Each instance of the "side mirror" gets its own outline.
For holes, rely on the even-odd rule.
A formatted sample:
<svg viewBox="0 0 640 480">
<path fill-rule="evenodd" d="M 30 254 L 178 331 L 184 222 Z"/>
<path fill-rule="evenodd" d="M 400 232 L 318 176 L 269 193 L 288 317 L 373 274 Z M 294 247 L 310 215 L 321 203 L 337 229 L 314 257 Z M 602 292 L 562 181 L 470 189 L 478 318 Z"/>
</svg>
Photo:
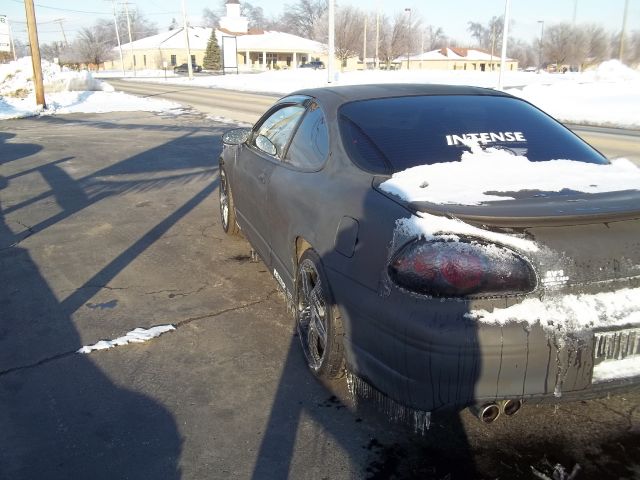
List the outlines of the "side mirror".
<svg viewBox="0 0 640 480">
<path fill-rule="evenodd" d="M 264 135 L 258 135 L 255 139 L 255 143 L 258 148 L 266 153 L 270 155 L 275 156 L 277 152 L 276 146 Z"/>
<path fill-rule="evenodd" d="M 239 145 L 245 143 L 249 137 L 251 132 L 251 128 L 238 128 L 225 132 L 222 137 L 222 143 L 229 145 Z"/>
</svg>

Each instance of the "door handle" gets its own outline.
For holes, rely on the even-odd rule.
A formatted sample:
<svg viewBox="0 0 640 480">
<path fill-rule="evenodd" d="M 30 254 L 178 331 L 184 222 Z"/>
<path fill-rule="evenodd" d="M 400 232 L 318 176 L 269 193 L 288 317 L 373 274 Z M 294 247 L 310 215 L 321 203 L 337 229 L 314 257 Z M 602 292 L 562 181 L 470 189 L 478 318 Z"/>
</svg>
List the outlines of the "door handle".
<svg viewBox="0 0 640 480">
<path fill-rule="evenodd" d="M 264 184 L 266 183 L 266 175 L 263 173 L 262 173 L 258 175 L 258 177 L 259 181 Z"/>
</svg>

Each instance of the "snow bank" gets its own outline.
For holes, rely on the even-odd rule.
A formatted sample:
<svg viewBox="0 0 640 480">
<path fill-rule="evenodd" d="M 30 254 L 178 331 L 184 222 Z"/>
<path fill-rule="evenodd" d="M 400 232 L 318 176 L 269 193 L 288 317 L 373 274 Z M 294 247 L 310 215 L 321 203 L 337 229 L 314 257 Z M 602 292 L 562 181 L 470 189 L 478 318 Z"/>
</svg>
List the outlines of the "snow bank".
<svg viewBox="0 0 640 480">
<path fill-rule="evenodd" d="M 601 328 L 640 325 L 640 288 L 633 288 L 595 294 L 566 295 L 542 300 L 538 299 L 527 299 L 518 304 L 502 309 L 497 308 L 490 312 L 483 310 L 474 310 L 464 315 L 468 318 L 491 324 L 504 325 L 514 322 L 525 323 L 530 325 L 539 324 L 546 330 L 563 334 Z"/>
<path fill-rule="evenodd" d="M 586 193 L 594 193 L 635 189 L 640 189 L 640 169 L 627 159 L 613 160 L 610 165 L 600 165 L 568 160 L 556 160 L 540 162 L 531 162 L 526 157 L 514 155 L 506 151 L 489 148 L 485 151 L 476 146 L 462 154 L 461 161 L 418 166 L 397 173 L 379 186 L 382 190 L 398 196 L 407 201 L 424 201 L 440 204 L 476 205 L 489 201 L 501 201 L 513 199 L 513 196 L 491 194 L 486 192 L 517 192 L 525 190 L 534 190 L 558 192 L 564 189 L 568 189 Z"/>
<path fill-rule="evenodd" d="M 45 94 L 66 91 L 114 91 L 111 86 L 93 78 L 90 72 L 86 71 L 77 72 L 64 69 L 43 59 L 42 64 L 43 81 L 45 88 Z M 7 97 L 14 97 L 23 98 L 34 91 L 34 87 L 31 57 L 24 57 L 7 64 L 0 64 L 0 95 Z"/>
<path fill-rule="evenodd" d="M 149 328 L 150 329 L 137 328 L 120 337 L 113 340 L 102 340 L 92 345 L 84 346 L 77 351 L 77 353 L 87 354 L 97 350 L 109 349 L 118 346 L 126 345 L 130 343 L 143 343 L 161 335 L 169 331 L 175 330 L 174 325 L 160 325 Z"/>
<path fill-rule="evenodd" d="M 142 98 L 114 91 L 113 86 L 94 78 L 89 71 L 78 72 L 61 69 L 58 65 L 42 60 L 43 80 L 45 88 L 45 99 L 48 108 L 44 111 L 36 104 L 31 60 L 28 56 L 16 61 L 0 65 L 0 119 L 17 118 L 45 114 L 80 113 L 98 113 L 116 111 L 160 111 L 175 110 L 181 108 L 177 103 L 161 100 Z"/>
<path fill-rule="evenodd" d="M 640 376 L 640 357 L 636 356 L 632 356 L 621 360 L 611 361 L 604 361 L 594 367 L 592 382 L 595 383 L 600 383 L 622 378 L 628 378 Z"/>
<path fill-rule="evenodd" d="M 640 73 L 625 66 L 616 60 L 610 60 L 600 65 L 596 69 L 569 77 L 571 81 L 553 83 L 548 85 L 528 85 L 521 89 L 507 89 L 508 93 L 524 98 L 561 121 L 569 123 L 630 128 L 640 128 Z"/>
</svg>

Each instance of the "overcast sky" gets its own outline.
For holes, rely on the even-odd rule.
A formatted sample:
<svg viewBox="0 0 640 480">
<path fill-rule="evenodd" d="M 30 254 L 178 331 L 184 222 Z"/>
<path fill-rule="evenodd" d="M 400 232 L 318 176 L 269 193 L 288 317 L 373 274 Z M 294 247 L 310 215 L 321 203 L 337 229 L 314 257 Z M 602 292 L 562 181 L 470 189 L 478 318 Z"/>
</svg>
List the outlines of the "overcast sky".
<svg viewBox="0 0 640 480">
<path fill-rule="evenodd" d="M 528 41 L 540 34 L 539 20 L 544 20 L 546 25 L 563 21 L 572 22 L 576 5 L 576 22 L 599 23 L 609 30 L 620 31 L 625 0 L 511 0 L 511 17 L 514 21 L 511 35 Z M 349 4 L 374 12 L 377 4 L 383 13 L 391 16 L 396 12 L 411 7 L 413 15 L 420 15 L 426 23 L 443 28 L 446 35 L 464 42 L 471 42 L 467 29 L 467 21 L 487 22 L 492 16 L 501 16 L 504 12 L 505 0 L 497 0 L 338 0 L 338 4 Z M 36 13 L 39 26 L 40 41 L 44 43 L 63 39 L 59 23 L 51 23 L 56 19 L 64 19 L 63 26 L 70 41 L 81 27 L 90 26 L 97 18 L 109 16 L 112 9 L 112 0 L 36 0 Z M 158 26 L 160 30 L 167 28 L 173 17 L 181 21 L 181 0 L 130 0 L 130 8 L 136 7 Z M 1 0 L 0 13 L 8 15 L 16 37 L 26 42 L 25 16 L 23 0 Z M 204 7 L 215 9 L 220 5 L 220 0 L 185 0 L 190 22 L 198 24 Z M 262 7 L 267 17 L 281 15 L 284 4 L 295 2 L 286 0 L 252 0 L 250 4 Z M 629 0 L 627 31 L 640 29 L 640 0 Z"/>
</svg>

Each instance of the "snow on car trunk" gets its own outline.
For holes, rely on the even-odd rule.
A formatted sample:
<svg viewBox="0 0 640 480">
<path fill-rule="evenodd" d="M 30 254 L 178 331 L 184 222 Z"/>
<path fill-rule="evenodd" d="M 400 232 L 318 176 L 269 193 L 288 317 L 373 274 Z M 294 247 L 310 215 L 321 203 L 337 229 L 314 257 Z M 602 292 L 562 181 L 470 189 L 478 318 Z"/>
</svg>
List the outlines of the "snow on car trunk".
<svg viewBox="0 0 640 480">
<path fill-rule="evenodd" d="M 436 163 L 431 165 L 420 165 L 394 174 L 392 178 L 382 183 L 380 188 L 409 202 L 423 201 L 440 204 L 478 205 L 484 202 L 510 200 L 515 198 L 513 194 L 521 191 L 556 192 L 567 190 L 588 193 L 594 193 L 640 189 L 640 169 L 627 159 L 617 159 L 608 164 L 601 165 L 562 159 L 549 161 L 531 162 L 525 156 L 515 155 L 507 151 L 491 148 L 484 150 L 478 146 L 473 146 L 471 150 L 463 153 L 459 162 Z"/>
</svg>

